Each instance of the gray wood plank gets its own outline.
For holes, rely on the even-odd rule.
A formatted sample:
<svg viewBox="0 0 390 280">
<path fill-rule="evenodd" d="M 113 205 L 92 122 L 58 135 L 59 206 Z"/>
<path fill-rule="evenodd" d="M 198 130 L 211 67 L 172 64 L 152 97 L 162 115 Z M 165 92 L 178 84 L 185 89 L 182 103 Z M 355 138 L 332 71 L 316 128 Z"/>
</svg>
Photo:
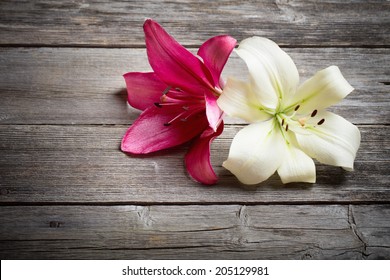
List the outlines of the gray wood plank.
<svg viewBox="0 0 390 280">
<path fill-rule="evenodd" d="M 255 187 L 247 187 L 239 184 L 236 178 L 220 165 L 226 159 L 232 137 L 243 127 L 238 125 L 227 125 L 223 134 L 213 142 L 211 154 L 213 165 L 220 178 L 219 184 L 212 187 L 206 187 L 191 181 L 186 174 L 183 162 L 186 145 L 149 156 L 127 156 L 119 150 L 120 141 L 127 128 L 126 126 L 85 126 L 1 125 L 0 133 L 0 203 L 110 203 L 114 202 L 129 203 L 265 203 L 348 202 L 390 202 L 390 195 L 388 170 L 389 162 L 389 126 L 360 126 L 362 134 L 362 143 L 356 159 L 354 172 L 347 172 L 339 168 L 317 164 L 317 184 L 296 184 L 282 185 L 279 178 L 275 175 L 265 182 Z"/>
<path fill-rule="evenodd" d="M 140 111 L 130 108 L 126 103 L 126 91 L 122 74 L 132 71 L 150 71 L 145 49 L 101 49 L 59 48 L 0 48 L 0 124 L 129 124 L 138 117 Z M 317 71 L 331 65 L 338 65 L 346 78 L 355 88 L 354 92 L 339 104 L 330 109 L 357 124 L 390 124 L 389 108 L 390 102 L 388 97 L 390 84 L 388 67 L 390 56 L 387 49 L 335 48 L 302 49 L 285 49 L 293 57 L 301 74 L 302 81 L 310 77 Z M 234 75 L 246 79 L 246 67 L 238 57 L 232 55 L 223 77 Z M 239 120 L 227 118 L 227 123 L 243 123 Z"/>
<path fill-rule="evenodd" d="M 387 237 L 390 233 L 390 221 L 381 217 L 383 213 L 389 214 L 389 205 L 366 206 L 370 209 L 369 219 L 359 219 L 362 206 L 334 205 L 263 205 L 251 206 L 235 205 L 139 206 L 129 205 L 125 206 L 21 206 L 2 207 L 0 213 L 0 255 L 2 259 L 15 258 L 48 258 L 52 259 L 71 258 L 83 258 L 94 259 L 98 258 L 161 259 L 306 259 L 366 259 L 365 251 L 370 250 L 372 258 L 390 258 L 390 252 L 379 250 L 390 246 L 390 242 Z M 374 226 L 383 238 L 379 243 L 368 237 L 364 242 L 356 234 L 355 228 L 361 229 Z M 350 217 L 353 210 L 354 218 Z"/>
<path fill-rule="evenodd" d="M 386 0 L 368 1 L 361 0 L 349 1 L 283 1 L 209 1 L 205 0 L 157 1 L 96 1 L 80 2 L 38 0 L 34 1 L 22 1 L 2 0 L 0 4 L 0 44 L 11 45 L 57 45 L 142 46 L 144 38 L 142 25 L 145 18 L 150 17 L 157 20 L 180 41 L 185 44 L 199 45 L 203 41 L 212 36 L 223 33 L 230 34 L 240 40 L 246 37 L 257 35 L 269 37 L 284 45 L 336 46 L 388 46 L 390 42 L 390 24 L 388 13 L 390 6 Z"/>
</svg>

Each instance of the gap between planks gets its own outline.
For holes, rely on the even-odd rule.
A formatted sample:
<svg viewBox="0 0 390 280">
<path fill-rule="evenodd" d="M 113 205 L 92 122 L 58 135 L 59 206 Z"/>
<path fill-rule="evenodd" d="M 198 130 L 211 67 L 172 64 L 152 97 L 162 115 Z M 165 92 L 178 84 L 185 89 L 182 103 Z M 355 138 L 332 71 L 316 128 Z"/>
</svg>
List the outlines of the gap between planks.
<svg viewBox="0 0 390 280">
<path fill-rule="evenodd" d="M 322 201 L 311 201 L 307 202 L 295 201 L 281 201 L 273 202 L 251 201 L 243 203 L 242 201 L 213 202 L 196 202 L 198 203 L 190 202 L 155 202 L 133 201 L 120 201 L 98 202 L 25 202 L 0 202 L 0 206 L 16 206 L 14 207 L 24 206 L 94 206 L 98 207 L 103 206 L 146 206 L 144 207 L 153 206 L 213 206 L 230 205 L 253 206 L 276 206 L 280 205 L 305 206 L 315 206 L 346 205 L 385 205 L 390 204 L 390 201 L 372 201 L 368 200 L 366 201 L 362 200 L 358 201 L 339 201 L 335 202 L 329 201 Z"/>
</svg>

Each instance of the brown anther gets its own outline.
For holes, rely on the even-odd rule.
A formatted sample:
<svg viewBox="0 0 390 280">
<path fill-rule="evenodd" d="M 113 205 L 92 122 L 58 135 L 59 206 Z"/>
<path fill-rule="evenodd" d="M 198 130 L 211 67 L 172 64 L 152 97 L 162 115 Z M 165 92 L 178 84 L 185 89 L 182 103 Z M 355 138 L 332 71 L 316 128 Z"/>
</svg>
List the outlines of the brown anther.
<svg viewBox="0 0 390 280">
<path fill-rule="evenodd" d="M 285 121 L 283 118 L 281 124 L 283 126 Z"/>
<path fill-rule="evenodd" d="M 316 124 L 321 125 L 325 122 L 325 119 L 322 119 Z"/>
<path fill-rule="evenodd" d="M 317 110 L 316 109 L 311 113 L 311 117 L 313 117 L 317 114 Z"/>
<path fill-rule="evenodd" d="M 297 111 L 300 107 L 300 105 L 297 105 L 294 110 L 295 111 Z"/>
<path fill-rule="evenodd" d="M 165 95 L 168 93 L 171 88 L 171 86 L 168 86 L 163 92 L 162 94 Z"/>
<path fill-rule="evenodd" d="M 288 132 L 288 123 L 286 126 L 286 130 L 285 128 L 286 132 Z"/>
<path fill-rule="evenodd" d="M 159 108 L 162 108 L 162 105 L 159 103 L 157 102 L 153 104 L 155 105 L 155 106 Z"/>
<path fill-rule="evenodd" d="M 165 125 L 166 127 L 172 125 L 169 123 L 164 123 L 164 127 Z"/>
</svg>

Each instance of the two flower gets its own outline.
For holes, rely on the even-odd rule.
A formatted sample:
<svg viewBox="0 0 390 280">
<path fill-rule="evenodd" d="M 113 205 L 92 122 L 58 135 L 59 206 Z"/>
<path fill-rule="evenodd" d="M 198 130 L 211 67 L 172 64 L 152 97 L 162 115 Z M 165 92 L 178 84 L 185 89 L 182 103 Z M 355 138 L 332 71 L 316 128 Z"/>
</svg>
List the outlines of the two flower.
<svg viewBox="0 0 390 280">
<path fill-rule="evenodd" d="M 228 58 L 236 45 L 236 40 L 228 36 L 217 36 L 210 39 L 201 46 L 196 56 L 179 44 L 157 23 L 151 20 L 145 20 L 144 27 L 146 45 L 149 62 L 154 72 L 146 73 L 131 72 L 124 75 L 128 92 L 128 102 L 132 106 L 143 111 L 140 116 L 128 130 L 123 138 L 121 147 L 124 152 L 135 154 L 145 154 L 179 145 L 194 139 L 185 157 L 186 168 L 193 179 L 204 184 L 215 184 L 218 180 L 210 162 L 210 145 L 213 139 L 223 132 L 223 111 L 229 115 L 241 118 L 250 123 L 235 136 L 231 146 L 228 159 L 222 164 L 244 184 L 256 184 L 265 180 L 277 171 L 283 183 L 294 182 L 315 182 L 315 166 L 312 157 L 323 163 L 342 167 L 348 170 L 353 170 L 353 162 L 360 143 L 360 134 L 358 128 L 341 117 L 324 110 L 348 95 L 353 89 L 343 77 L 335 65 L 320 71 L 299 87 L 299 77 L 297 69 L 290 57 L 273 42 L 265 38 L 253 37 L 241 42 L 236 52 L 246 63 L 249 71 L 249 80 L 245 82 L 230 77 L 225 86 L 221 78 L 221 73 Z"/>
</svg>

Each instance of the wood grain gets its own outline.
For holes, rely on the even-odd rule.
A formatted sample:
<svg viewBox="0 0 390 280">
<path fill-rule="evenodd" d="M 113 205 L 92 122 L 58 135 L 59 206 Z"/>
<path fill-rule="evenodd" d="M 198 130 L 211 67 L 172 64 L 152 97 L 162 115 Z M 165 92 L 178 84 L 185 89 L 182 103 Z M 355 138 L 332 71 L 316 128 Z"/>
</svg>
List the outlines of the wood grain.
<svg viewBox="0 0 390 280">
<path fill-rule="evenodd" d="M 150 69 L 144 49 L 101 49 L 59 48 L 0 48 L 0 124 L 129 124 L 137 118 L 140 112 L 127 106 L 125 85 L 122 74 L 132 71 L 149 71 Z M 331 65 L 338 65 L 346 78 L 356 90 L 339 104 L 330 109 L 357 124 L 390 124 L 390 102 L 388 97 L 390 84 L 388 64 L 390 60 L 388 49 L 334 48 L 304 49 L 285 49 L 293 58 L 300 72 L 302 82 L 318 71 Z M 224 77 L 235 76 L 243 79 L 247 78 L 246 66 L 237 56 L 233 55 L 224 72 Z M 243 123 L 238 119 L 227 118 L 227 123 Z"/>
<path fill-rule="evenodd" d="M 0 201 L 4 203 L 110 203 L 254 203 L 359 202 L 389 202 L 390 198 L 388 170 L 390 149 L 389 141 L 386 137 L 390 132 L 388 126 L 361 126 L 362 142 L 355 164 L 355 172 L 346 172 L 339 168 L 317 164 L 317 183 L 313 185 L 309 184 L 297 184 L 282 185 L 279 178 L 275 175 L 265 182 L 252 188 L 245 188 L 228 171 L 221 167 L 221 163 L 226 159 L 231 140 L 243 126 L 228 125 L 221 137 L 216 139 L 212 147 L 212 161 L 220 180 L 218 186 L 206 187 L 191 181 L 186 174 L 183 164 L 183 159 L 187 146 L 180 147 L 148 156 L 127 156 L 119 150 L 120 141 L 126 130 L 126 126 L 65 126 L 37 125 L 15 126 L 5 125 L 0 127 L 0 174 L 1 190 Z"/>
<path fill-rule="evenodd" d="M 255 35 L 268 37 L 284 45 L 317 46 L 390 46 L 390 23 L 388 15 L 390 5 L 388 1 L 380 0 L 367 2 L 363 0 L 355 1 L 288 1 L 284 0 L 270 1 L 209 1 L 205 0 L 155 1 L 67 1 L 63 0 L 54 2 L 48 0 L 22 1 L 2 0 L 0 4 L 0 44 L 11 45 L 110 46 L 144 46 L 144 37 L 142 26 L 145 18 L 153 18 L 158 21 L 184 45 L 198 45 L 209 37 L 224 33 L 232 35 L 239 40 Z"/>
<path fill-rule="evenodd" d="M 384 220 L 382 214 L 390 215 L 389 205 L 361 206 L 349 205 L 275 205 L 249 206 L 235 205 L 139 206 L 130 205 L 126 206 L 46 206 L 2 207 L 0 214 L 0 255 L 2 259 L 16 258 L 53 259 L 69 258 L 108 259 L 116 258 L 139 259 L 298 259 L 349 259 L 388 258 L 390 253 L 390 239 L 383 240 L 379 245 L 372 239 L 360 239 L 362 229 L 375 227 L 384 236 L 389 236 L 390 230 L 389 219 Z"/>
</svg>

